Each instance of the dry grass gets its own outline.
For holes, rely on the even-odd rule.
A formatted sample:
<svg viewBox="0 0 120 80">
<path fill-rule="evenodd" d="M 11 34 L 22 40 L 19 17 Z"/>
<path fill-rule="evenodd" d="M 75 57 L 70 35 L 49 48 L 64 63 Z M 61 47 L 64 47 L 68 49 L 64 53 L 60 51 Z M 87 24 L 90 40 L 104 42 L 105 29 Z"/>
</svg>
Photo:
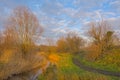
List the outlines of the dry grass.
<svg viewBox="0 0 120 80">
<path fill-rule="evenodd" d="M 11 50 L 7 50 L 3 52 L 6 52 L 2 55 L 1 56 L 1 60 L 0 61 L 2 64 L 0 66 L 0 80 L 4 79 L 2 78 L 7 78 L 13 75 L 13 74 L 17 74 L 25 72 L 40 66 L 40 68 L 44 68 L 45 64 L 46 66 L 46 61 L 47 61 L 43 55 L 39 56 L 37 56 L 41 54 L 39 53 L 40 54 L 34 53 L 34 55 L 30 54 L 32 55 L 29 55 L 29 58 L 25 59 L 22 57 L 22 53 L 19 53 L 19 51 Z M 30 57 L 31 56 L 33 57 Z"/>
<path fill-rule="evenodd" d="M 8 50 L 3 51 L 4 55 L 3 53 L 1 57 L 0 55 L 0 62 L 8 63 L 8 62 L 12 57 L 13 51 L 8 49 Z"/>
</svg>

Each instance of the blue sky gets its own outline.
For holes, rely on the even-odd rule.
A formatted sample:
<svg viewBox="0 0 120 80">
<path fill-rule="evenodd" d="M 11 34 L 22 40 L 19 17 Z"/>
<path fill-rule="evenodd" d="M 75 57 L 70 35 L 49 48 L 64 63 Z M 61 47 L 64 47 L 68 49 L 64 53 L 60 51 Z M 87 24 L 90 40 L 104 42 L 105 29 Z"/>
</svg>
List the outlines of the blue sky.
<svg viewBox="0 0 120 80">
<path fill-rule="evenodd" d="M 85 37 L 84 33 L 88 30 L 89 26 L 87 25 L 92 21 L 96 21 L 101 19 L 101 17 L 102 17 L 110 23 L 116 31 L 119 31 L 120 29 L 120 0 L 0 0 L 0 29 L 2 29 L 4 21 L 5 21 L 10 14 L 13 9 L 18 6 L 22 6 L 21 5 L 29 7 L 34 13 L 38 18 L 44 29 L 45 30 L 42 36 L 43 39 L 50 38 L 56 39 L 58 37 L 62 35 L 64 35 L 71 31 L 75 31 L 76 32 L 82 36 Z"/>
</svg>

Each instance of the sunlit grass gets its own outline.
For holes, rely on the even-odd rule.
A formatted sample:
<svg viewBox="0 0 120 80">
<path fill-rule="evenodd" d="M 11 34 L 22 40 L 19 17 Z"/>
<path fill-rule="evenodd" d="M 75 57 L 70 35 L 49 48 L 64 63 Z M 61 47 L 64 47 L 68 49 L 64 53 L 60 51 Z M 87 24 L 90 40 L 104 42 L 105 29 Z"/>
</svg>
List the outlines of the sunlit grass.
<svg viewBox="0 0 120 80">
<path fill-rule="evenodd" d="M 79 68 L 79 67 L 74 64 L 73 65 L 72 59 L 73 55 L 72 54 L 64 53 L 60 54 L 54 53 L 56 54 L 51 54 L 54 55 L 59 56 L 59 60 L 56 65 L 57 66 L 53 65 L 50 65 L 52 66 L 48 68 L 46 72 L 39 76 L 39 80 L 112 80 L 112 78 L 110 78 L 110 77 L 95 73 L 88 72 Z"/>
<path fill-rule="evenodd" d="M 104 55 L 105 56 L 95 61 L 91 61 L 87 60 L 83 57 L 80 56 L 82 55 L 75 56 L 75 57 L 86 65 L 89 66 L 100 69 L 111 71 L 115 71 L 116 72 L 120 71 L 120 63 L 119 65 L 120 61 L 120 53 L 119 55 L 120 51 L 119 49 L 114 49 L 109 52 L 106 53 L 108 54 Z M 82 52 L 81 54 L 83 54 Z M 86 53 L 85 55 L 87 55 Z"/>
</svg>

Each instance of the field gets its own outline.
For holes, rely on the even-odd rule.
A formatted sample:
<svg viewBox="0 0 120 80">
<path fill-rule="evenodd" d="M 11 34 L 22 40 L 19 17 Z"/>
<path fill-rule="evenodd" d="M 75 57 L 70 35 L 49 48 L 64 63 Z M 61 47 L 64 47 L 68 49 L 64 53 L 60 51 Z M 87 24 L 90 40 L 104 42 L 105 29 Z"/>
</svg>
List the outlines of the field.
<svg viewBox="0 0 120 80">
<path fill-rule="evenodd" d="M 83 52 L 77 55 L 76 58 L 86 65 L 89 66 L 104 70 L 112 71 L 116 72 L 120 71 L 120 56 L 119 52 L 120 54 L 120 49 L 114 49 L 108 52 L 105 53 L 108 53 L 104 55 L 104 57 L 99 59 L 95 61 L 90 61 L 85 58 L 85 55 L 89 53 L 87 52 Z"/>
<path fill-rule="evenodd" d="M 59 56 L 59 61 L 53 65 L 50 66 L 45 73 L 39 76 L 38 80 L 119 80 L 119 78 L 107 76 L 101 74 L 89 72 L 81 69 L 72 62 L 73 55 L 67 53 L 63 53 L 61 54 L 54 54 L 58 56 Z"/>
</svg>

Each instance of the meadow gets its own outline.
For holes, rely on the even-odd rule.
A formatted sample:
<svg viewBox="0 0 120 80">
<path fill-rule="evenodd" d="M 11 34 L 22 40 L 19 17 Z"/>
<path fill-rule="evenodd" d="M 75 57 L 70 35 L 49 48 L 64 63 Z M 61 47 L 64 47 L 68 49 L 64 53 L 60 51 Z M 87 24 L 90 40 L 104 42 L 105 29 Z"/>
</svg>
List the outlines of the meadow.
<svg viewBox="0 0 120 80">
<path fill-rule="evenodd" d="M 113 77 L 104 75 L 97 73 L 89 72 L 80 68 L 73 63 L 72 58 L 74 57 L 78 59 L 78 56 L 74 55 L 67 53 L 54 53 L 54 55 L 59 56 L 59 60 L 56 62 L 55 63 L 55 64 L 50 66 L 47 70 L 46 72 L 39 76 L 38 80 L 119 80 L 119 78 L 117 77 Z M 92 66 L 95 67 L 97 66 Z M 91 64 L 90 62 L 89 64 Z"/>
</svg>

